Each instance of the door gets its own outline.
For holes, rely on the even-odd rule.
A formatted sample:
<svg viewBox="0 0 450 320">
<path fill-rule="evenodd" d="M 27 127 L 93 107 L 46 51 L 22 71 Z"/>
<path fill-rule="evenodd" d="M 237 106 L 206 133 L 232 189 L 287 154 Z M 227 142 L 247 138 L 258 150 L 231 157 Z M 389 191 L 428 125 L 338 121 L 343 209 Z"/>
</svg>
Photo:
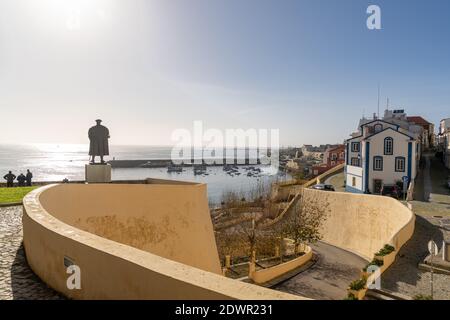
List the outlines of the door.
<svg viewBox="0 0 450 320">
<path fill-rule="evenodd" d="M 374 179 L 374 192 L 372 193 L 376 194 L 380 194 L 381 192 L 382 184 L 382 180 L 378 179 Z"/>
</svg>

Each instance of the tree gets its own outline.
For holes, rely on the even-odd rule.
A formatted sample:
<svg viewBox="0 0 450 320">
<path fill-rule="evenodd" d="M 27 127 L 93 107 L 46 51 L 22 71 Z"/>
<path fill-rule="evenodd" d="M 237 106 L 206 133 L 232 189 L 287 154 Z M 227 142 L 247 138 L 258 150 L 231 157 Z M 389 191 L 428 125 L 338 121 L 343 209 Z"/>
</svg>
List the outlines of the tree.
<svg viewBox="0 0 450 320">
<path fill-rule="evenodd" d="M 316 193 L 307 196 L 304 190 L 301 190 L 298 199 L 291 210 L 281 224 L 281 230 L 286 236 L 294 240 L 295 248 L 295 254 L 298 254 L 298 246 L 303 243 L 312 243 L 316 242 L 322 238 L 322 234 L 320 232 L 320 228 L 327 216 L 329 204 L 324 197 L 319 198 Z"/>
<path fill-rule="evenodd" d="M 252 258 L 256 249 L 257 236 L 257 232 L 255 226 L 255 219 L 253 218 L 250 225 L 248 223 L 244 223 L 240 225 L 240 230 L 248 244 L 249 250 L 249 255 L 252 260 Z"/>
</svg>

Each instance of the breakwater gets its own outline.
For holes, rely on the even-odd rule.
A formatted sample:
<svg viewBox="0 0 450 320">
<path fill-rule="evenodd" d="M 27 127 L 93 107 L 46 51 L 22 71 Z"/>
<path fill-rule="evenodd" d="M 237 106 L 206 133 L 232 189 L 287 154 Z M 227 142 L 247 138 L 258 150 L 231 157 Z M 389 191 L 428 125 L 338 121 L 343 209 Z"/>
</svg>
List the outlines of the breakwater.
<svg viewBox="0 0 450 320">
<path fill-rule="evenodd" d="M 112 160 L 108 161 L 112 168 L 161 168 L 170 166 L 175 165 L 171 159 L 155 159 L 145 160 L 141 160 Z M 192 159 L 188 159 L 184 160 L 178 165 L 185 167 L 190 167 L 198 165 L 213 166 L 217 166 L 232 165 L 236 166 L 243 165 L 261 165 L 260 159 L 238 159 L 226 158 L 221 160 L 213 159 L 203 159 L 201 162 L 197 160 Z"/>
</svg>

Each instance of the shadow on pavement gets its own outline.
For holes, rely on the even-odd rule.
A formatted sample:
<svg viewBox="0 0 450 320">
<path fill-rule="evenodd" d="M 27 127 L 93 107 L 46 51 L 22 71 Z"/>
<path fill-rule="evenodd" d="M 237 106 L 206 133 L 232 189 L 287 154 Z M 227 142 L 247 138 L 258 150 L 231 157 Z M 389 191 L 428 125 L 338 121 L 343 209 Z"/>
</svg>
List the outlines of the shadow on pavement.
<svg viewBox="0 0 450 320">
<path fill-rule="evenodd" d="M 415 231 L 412 237 L 401 249 L 395 261 L 388 270 L 383 273 L 381 277 L 381 282 L 382 288 L 397 292 L 399 288 L 398 283 L 406 283 L 415 286 L 424 272 L 418 269 L 418 265 L 428 254 L 428 241 L 433 240 L 437 243 L 441 243 L 443 239 L 442 232 L 431 223 L 424 218 L 416 215 Z"/>
<path fill-rule="evenodd" d="M 14 261 L 11 267 L 11 283 L 13 299 L 16 300 L 55 300 L 64 299 L 63 297 L 44 283 L 33 273 L 26 260 L 23 244 L 22 243 L 17 252 Z"/>
</svg>

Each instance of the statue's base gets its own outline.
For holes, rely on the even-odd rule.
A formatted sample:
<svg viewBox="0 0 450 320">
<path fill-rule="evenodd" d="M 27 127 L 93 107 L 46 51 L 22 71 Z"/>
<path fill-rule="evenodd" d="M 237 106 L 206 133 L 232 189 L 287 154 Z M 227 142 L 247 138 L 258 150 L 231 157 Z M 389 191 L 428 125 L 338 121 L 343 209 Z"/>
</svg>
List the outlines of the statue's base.
<svg viewBox="0 0 450 320">
<path fill-rule="evenodd" d="M 88 183 L 110 183 L 111 181 L 111 165 L 107 164 L 89 164 L 85 165 L 85 181 Z"/>
</svg>

